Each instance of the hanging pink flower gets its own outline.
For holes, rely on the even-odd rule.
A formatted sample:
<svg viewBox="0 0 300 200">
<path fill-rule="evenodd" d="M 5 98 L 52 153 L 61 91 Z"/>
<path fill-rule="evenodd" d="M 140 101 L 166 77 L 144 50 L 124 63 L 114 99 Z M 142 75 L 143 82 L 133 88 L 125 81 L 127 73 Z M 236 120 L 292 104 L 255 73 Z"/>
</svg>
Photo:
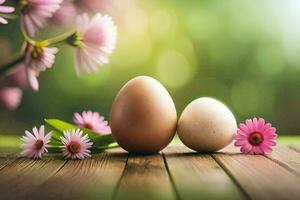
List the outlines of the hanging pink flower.
<svg viewBox="0 0 300 200">
<path fill-rule="evenodd" d="M 271 153 L 272 151 L 272 147 L 276 145 L 276 141 L 275 141 L 277 136 L 276 132 L 276 128 L 272 127 L 273 126 L 269 123 L 265 123 L 265 120 L 261 118 L 257 120 L 257 117 L 252 120 L 250 119 L 246 120 L 246 124 L 241 123 L 237 132 L 235 136 L 235 141 L 234 145 L 242 148 L 240 149 L 242 153 L 258 154 L 262 154 Z"/>
<path fill-rule="evenodd" d="M 23 93 L 21 89 L 16 87 L 7 87 L 0 89 L 0 104 L 4 107 L 9 110 L 14 110 L 20 105 L 22 97 L 22 93 Z"/>
<path fill-rule="evenodd" d="M 83 111 L 81 116 L 79 113 L 74 113 L 73 120 L 76 125 L 81 128 L 86 128 L 91 130 L 101 135 L 112 133 L 111 132 L 110 126 L 108 126 L 108 122 L 106 121 L 105 120 L 103 116 L 102 116 L 97 112 L 87 111 Z"/>
<path fill-rule="evenodd" d="M 69 38 L 68 41 L 70 44 L 76 47 L 75 52 L 75 69 L 78 76 L 82 71 L 91 72 L 96 72 L 98 69 L 98 65 L 103 65 L 109 63 L 108 57 L 112 52 L 115 46 L 116 41 L 117 29 L 111 17 L 106 15 L 97 14 L 91 19 L 89 19 L 88 15 L 85 13 L 77 17 L 77 24 L 76 33 Z"/>
<path fill-rule="evenodd" d="M 25 52 L 25 59 L 24 64 L 25 62 L 26 71 L 28 82 L 32 89 L 36 91 L 38 90 L 39 86 L 39 84 L 37 78 L 38 77 L 40 72 L 44 71 L 48 68 L 51 68 L 55 61 L 55 55 L 58 51 L 58 49 L 54 47 L 47 47 L 48 43 L 43 41 L 44 42 L 39 42 L 34 45 L 28 43 Z"/>
<path fill-rule="evenodd" d="M 72 22 L 74 19 L 76 15 L 76 8 L 72 2 L 70 1 L 64 0 L 62 4 L 61 5 L 60 9 L 59 9 L 56 11 L 51 19 L 51 21 L 59 25 L 64 25 L 65 23 Z"/>
<path fill-rule="evenodd" d="M 49 133 L 45 135 L 45 130 L 44 126 L 39 127 L 39 131 L 35 126 L 32 130 L 33 133 L 28 132 L 30 131 L 25 131 L 25 136 L 22 137 L 22 141 L 24 142 L 21 146 L 23 150 L 21 153 L 23 156 L 31 158 L 42 158 L 42 154 L 45 152 L 48 152 L 47 148 L 51 138 L 52 132 L 49 132 Z"/>
<path fill-rule="evenodd" d="M 21 19 L 26 31 L 32 36 L 32 35 L 36 34 L 38 28 L 42 28 L 42 27 L 46 26 L 48 19 L 52 17 L 55 12 L 60 8 L 60 3 L 64 0 L 21 0 L 20 3 L 22 15 Z"/>
<path fill-rule="evenodd" d="M 74 130 L 64 131 L 64 135 L 65 136 L 61 137 L 61 141 L 63 144 L 62 149 L 63 155 L 65 158 L 74 159 L 83 159 L 90 156 L 91 151 L 89 150 L 92 146 L 93 143 L 90 140 L 87 134 L 83 136 L 81 135 L 83 134 L 82 130 L 78 129 L 72 129 Z"/>
<path fill-rule="evenodd" d="M 26 75 L 26 71 L 24 63 L 20 63 L 16 67 L 15 66 L 16 70 L 14 73 L 7 77 L 8 82 L 12 85 L 19 87 L 23 89 L 26 89 L 28 87 L 28 83 Z"/>
<path fill-rule="evenodd" d="M 0 0 L 0 19 L 0 23 L 5 24 L 7 24 L 8 23 L 6 19 L 3 19 L 5 18 L 1 16 L 1 14 L 6 14 L 11 13 L 15 11 L 15 8 L 14 8 L 10 6 L 4 6 L 1 4 L 5 3 L 5 0 Z"/>
</svg>

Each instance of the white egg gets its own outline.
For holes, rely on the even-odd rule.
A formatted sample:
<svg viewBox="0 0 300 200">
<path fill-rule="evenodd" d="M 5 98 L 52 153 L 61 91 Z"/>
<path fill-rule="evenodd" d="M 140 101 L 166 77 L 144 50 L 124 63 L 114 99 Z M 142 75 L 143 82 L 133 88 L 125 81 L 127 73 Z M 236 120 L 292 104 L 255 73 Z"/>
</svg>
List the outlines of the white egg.
<svg viewBox="0 0 300 200">
<path fill-rule="evenodd" d="M 212 152 L 217 151 L 223 148 L 229 144 L 233 139 L 235 133 L 237 129 L 237 125 L 235 117 L 232 113 L 224 104 L 217 100 L 206 97 L 202 97 L 204 98 L 199 98 L 193 101 L 186 107 L 182 113 L 178 122 L 178 127 L 177 129 L 180 140 L 188 147 L 196 151 L 201 152 Z"/>
</svg>

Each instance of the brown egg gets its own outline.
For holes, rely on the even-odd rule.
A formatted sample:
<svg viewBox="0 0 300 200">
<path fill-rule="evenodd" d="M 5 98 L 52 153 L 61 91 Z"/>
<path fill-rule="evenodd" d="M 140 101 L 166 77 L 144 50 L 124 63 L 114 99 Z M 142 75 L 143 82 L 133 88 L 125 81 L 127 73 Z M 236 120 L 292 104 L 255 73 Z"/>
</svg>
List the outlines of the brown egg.
<svg viewBox="0 0 300 200">
<path fill-rule="evenodd" d="M 156 80 L 150 77 L 144 76 L 138 76 L 125 84 L 121 89 L 117 95 L 112 106 L 112 109 L 110 117 L 110 123 L 113 135 L 119 145 L 126 150 L 130 152 L 145 153 L 156 153 L 158 152 L 168 145 L 174 136 L 176 130 L 177 116 L 175 105 L 168 91 Z"/>
</svg>

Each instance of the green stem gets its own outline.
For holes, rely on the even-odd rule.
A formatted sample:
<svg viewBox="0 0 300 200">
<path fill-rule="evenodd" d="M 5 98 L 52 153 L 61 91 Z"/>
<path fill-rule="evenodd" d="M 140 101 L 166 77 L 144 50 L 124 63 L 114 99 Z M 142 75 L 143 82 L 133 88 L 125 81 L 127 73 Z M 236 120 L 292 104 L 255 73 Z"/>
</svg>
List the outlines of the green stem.
<svg viewBox="0 0 300 200">
<path fill-rule="evenodd" d="M 24 53 L 22 53 L 17 55 L 12 59 L 12 60 L 5 64 L 0 68 L 0 77 L 3 77 L 9 75 L 9 74 L 17 64 L 21 62 L 24 58 Z"/>
<path fill-rule="evenodd" d="M 65 33 L 52 38 L 46 40 L 50 43 L 48 44 L 54 44 L 59 43 L 64 41 L 75 33 L 75 31 L 70 31 Z"/>
<path fill-rule="evenodd" d="M 61 153 L 62 152 L 60 147 L 49 147 L 47 148 L 49 153 Z"/>
<path fill-rule="evenodd" d="M 121 147 L 120 146 L 116 144 L 116 145 L 107 146 L 101 147 L 95 147 L 99 150 L 103 150 L 115 148 Z"/>
<path fill-rule="evenodd" d="M 22 34 L 26 41 L 31 44 L 34 45 L 36 42 L 32 39 L 31 38 L 27 33 L 24 27 L 23 23 L 20 24 Z"/>
</svg>

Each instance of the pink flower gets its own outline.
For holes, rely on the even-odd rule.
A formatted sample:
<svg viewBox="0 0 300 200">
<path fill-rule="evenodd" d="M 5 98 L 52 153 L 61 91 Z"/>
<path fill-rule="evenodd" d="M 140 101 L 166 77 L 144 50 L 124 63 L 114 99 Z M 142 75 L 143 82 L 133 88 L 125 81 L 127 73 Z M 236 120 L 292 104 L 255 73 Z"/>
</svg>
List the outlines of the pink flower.
<svg viewBox="0 0 300 200">
<path fill-rule="evenodd" d="M 91 130 L 101 135 L 107 134 L 111 133 L 111 130 L 109 126 L 107 121 L 105 121 L 103 116 L 100 116 L 98 112 L 87 111 L 83 111 L 81 116 L 79 113 L 74 113 L 73 120 L 76 125 L 81 128 L 86 128 Z"/>
<path fill-rule="evenodd" d="M 38 28 L 42 28 L 42 27 L 46 26 L 47 22 L 48 19 L 52 17 L 55 12 L 60 8 L 60 4 L 63 0 L 21 0 L 20 3 L 22 13 L 22 17 L 21 19 L 26 31 L 32 36 L 33 35 L 37 32 Z"/>
<path fill-rule="evenodd" d="M 23 89 L 26 89 L 28 87 L 28 83 L 26 75 L 26 71 L 24 63 L 21 63 L 16 66 L 16 70 L 17 69 L 13 74 L 11 74 L 8 78 L 9 83 L 15 86 L 19 87 Z"/>
<path fill-rule="evenodd" d="M 20 105 L 22 97 L 22 93 L 23 93 L 21 89 L 16 87 L 7 87 L 0 89 L 0 104 L 4 107 L 9 110 L 14 110 Z"/>
<path fill-rule="evenodd" d="M 31 86 L 33 90 L 37 91 L 39 87 L 39 84 L 37 78 L 38 77 L 40 72 L 44 71 L 48 68 L 51 68 L 55 61 L 55 55 L 58 51 L 58 49 L 54 47 L 47 47 L 48 43 L 45 41 L 41 41 L 43 42 L 39 42 L 34 45 L 32 45 L 28 43 L 25 52 L 25 61 L 24 61 L 26 68 L 26 72 L 29 85 Z"/>
<path fill-rule="evenodd" d="M 276 128 L 272 127 L 273 126 L 269 123 L 265 123 L 265 120 L 261 118 L 257 120 L 257 117 L 252 120 L 250 119 L 246 120 L 246 124 L 241 123 L 237 132 L 235 136 L 235 141 L 234 145 L 242 148 L 240 149 L 242 153 L 258 154 L 262 154 L 271 153 L 272 151 L 272 146 L 275 146 L 276 144 L 275 140 L 277 136 L 276 132 Z"/>
<path fill-rule="evenodd" d="M 25 131 L 25 136 L 22 137 L 22 141 L 24 142 L 21 146 L 23 150 L 21 153 L 23 156 L 31 158 L 41 158 L 43 153 L 46 152 L 48 152 L 47 148 L 51 138 L 52 132 L 49 132 L 46 136 L 45 134 L 45 130 L 44 126 L 40 126 L 39 130 L 35 127 L 32 129 L 33 133 L 33 134 L 28 131 Z"/>
<path fill-rule="evenodd" d="M 73 21 L 75 16 L 76 16 L 76 8 L 72 2 L 64 0 L 62 4 L 61 5 L 60 9 L 59 9 L 56 11 L 51 19 L 51 21 L 55 23 L 60 25 L 64 25 L 66 23 L 71 22 Z"/>
<path fill-rule="evenodd" d="M 97 14 L 90 20 L 87 14 L 85 13 L 77 17 L 77 24 L 76 33 L 69 38 L 68 41 L 70 44 L 76 47 L 75 52 L 75 69 L 78 76 L 81 71 L 94 72 L 98 70 L 97 65 L 103 65 L 108 63 L 109 61 L 108 57 L 112 52 L 115 46 L 116 41 L 117 29 L 111 17 L 105 15 Z"/>
<path fill-rule="evenodd" d="M 7 20 L 2 17 L 1 18 L 1 14 L 5 14 L 14 12 L 15 10 L 15 8 L 8 6 L 2 6 L 1 4 L 2 4 L 6 1 L 4 0 L 0 0 L 0 18 L 0 23 L 5 24 L 9 23 L 7 21 Z"/>
<path fill-rule="evenodd" d="M 91 142 L 87 134 L 83 136 L 81 135 L 83 134 L 82 130 L 78 129 L 72 129 L 74 130 L 64 131 L 64 137 L 61 137 L 61 140 L 64 146 L 61 146 L 64 157 L 74 159 L 85 159 L 83 158 L 88 157 L 92 156 L 89 154 L 91 153 L 89 149 L 91 148 L 93 143 Z"/>
</svg>

